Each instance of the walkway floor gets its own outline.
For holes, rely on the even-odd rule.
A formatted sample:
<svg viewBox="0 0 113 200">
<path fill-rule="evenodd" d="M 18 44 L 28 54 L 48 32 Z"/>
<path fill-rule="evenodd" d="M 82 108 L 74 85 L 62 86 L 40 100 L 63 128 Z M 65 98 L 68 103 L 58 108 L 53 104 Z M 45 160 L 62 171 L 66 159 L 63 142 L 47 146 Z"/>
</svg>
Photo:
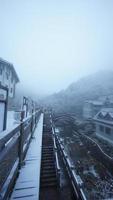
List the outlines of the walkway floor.
<svg viewBox="0 0 113 200">
<path fill-rule="evenodd" d="M 38 200 L 39 198 L 39 190 L 40 176 L 40 172 L 41 154 L 42 137 L 43 119 L 43 113 L 40 118 L 36 129 L 34 135 L 34 137 L 31 142 L 25 159 L 25 164 L 22 168 L 21 170 L 18 178 L 15 185 L 14 190 L 10 199 L 11 200 L 17 199 L 24 200 Z"/>
</svg>

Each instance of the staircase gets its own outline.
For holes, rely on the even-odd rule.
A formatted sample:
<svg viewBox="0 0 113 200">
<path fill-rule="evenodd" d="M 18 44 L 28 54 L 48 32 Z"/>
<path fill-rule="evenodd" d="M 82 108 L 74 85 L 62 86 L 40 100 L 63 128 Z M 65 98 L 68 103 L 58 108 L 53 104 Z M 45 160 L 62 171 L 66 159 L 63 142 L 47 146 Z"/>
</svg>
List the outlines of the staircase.
<svg viewBox="0 0 113 200">
<path fill-rule="evenodd" d="M 48 115 L 47 116 L 45 115 L 43 130 L 42 143 L 42 151 L 41 168 L 40 186 L 40 200 L 58 200 L 57 181 L 55 166 L 54 151 L 53 147 L 54 148 L 52 136 L 52 132 L 51 128 L 50 119 Z"/>
</svg>

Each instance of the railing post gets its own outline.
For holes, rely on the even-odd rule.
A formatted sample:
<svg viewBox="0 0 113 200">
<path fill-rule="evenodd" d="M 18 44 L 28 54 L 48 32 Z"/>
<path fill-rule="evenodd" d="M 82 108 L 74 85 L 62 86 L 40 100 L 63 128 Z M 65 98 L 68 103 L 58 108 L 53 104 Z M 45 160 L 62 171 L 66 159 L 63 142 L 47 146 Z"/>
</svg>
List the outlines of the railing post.
<svg viewBox="0 0 113 200">
<path fill-rule="evenodd" d="M 23 124 L 24 126 L 23 122 L 24 116 L 24 111 L 21 111 L 21 117 L 20 122 L 21 120 L 20 127 L 20 131 L 19 144 L 19 170 L 21 168 L 23 160 L 23 136 L 24 132 L 24 128 Z"/>
<path fill-rule="evenodd" d="M 35 128 L 37 124 L 37 112 L 35 112 Z"/>
<path fill-rule="evenodd" d="M 33 110 L 32 108 L 32 112 L 31 123 L 31 139 L 33 136 Z"/>
</svg>

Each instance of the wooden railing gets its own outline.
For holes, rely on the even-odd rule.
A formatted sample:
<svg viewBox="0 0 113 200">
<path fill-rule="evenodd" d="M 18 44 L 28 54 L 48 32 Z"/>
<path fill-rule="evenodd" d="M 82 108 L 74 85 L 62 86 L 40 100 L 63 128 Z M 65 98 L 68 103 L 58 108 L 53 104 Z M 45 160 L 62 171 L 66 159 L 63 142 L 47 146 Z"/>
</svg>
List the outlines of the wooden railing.
<svg viewBox="0 0 113 200">
<path fill-rule="evenodd" d="M 25 156 L 30 143 L 31 138 L 33 137 L 33 133 L 38 122 L 41 112 L 39 109 L 38 111 L 37 111 L 27 118 L 23 119 L 21 117 L 21 122 L 17 125 L 16 125 L 10 130 L 2 131 L 4 132 L 0 133 L 0 200 L 6 200 L 10 193 L 14 185 L 14 183 L 18 175 L 20 169 L 24 163 L 23 161 L 24 161 Z"/>
<path fill-rule="evenodd" d="M 60 187 L 60 183 L 61 171 L 59 163 L 58 154 L 58 149 L 56 143 L 55 136 L 55 132 L 52 126 L 52 132 L 53 140 L 54 148 L 55 162 L 56 173 L 57 177 L 58 184 Z"/>
<path fill-rule="evenodd" d="M 72 165 L 68 156 L 65 151 L 64 147 L 59 137 L 55 134 L 55 138 L 57 150 L 60 155 L 62 159 L 66 170 L 68 175 L 68 177 L 70 181 L 72 188 L 73 194 L 75 198 L 75 199 L 80 200 L 87 200 L 87 199 L 84 193 L 83 188 L 83 183 L 79 176 L 76 173 L 75 167 Z"/>
<path fill-rule="evenodd" d="M 72 190 L 72 195 L 74 199 L 79 200 L 87 200 L 87 198 L 84 192 L 83 187 L 84 189 L 84 184 L 80 177 L 80 175 L 79 177 L 76 173 L 75 165 L 74 167 L 71 162 L 69 157 L 66 152 L 63 144 L 61 140 L 60 141 L 60 137 L 56 134 L 55 130 L 55 126 L 52 119 L 52 115 L 50 115 L 50 119 L 52 132 L 54 148 L 55 156 L 55 162 L 57 177 L 59 186 L 60 185 L 61 179 L 61 170 L 59 162 L 59 156 L 62 160 L 64 165 L 65 170 L 66 169 L 68 177 L 70 181 L 70 183 Z"/>
</svg>

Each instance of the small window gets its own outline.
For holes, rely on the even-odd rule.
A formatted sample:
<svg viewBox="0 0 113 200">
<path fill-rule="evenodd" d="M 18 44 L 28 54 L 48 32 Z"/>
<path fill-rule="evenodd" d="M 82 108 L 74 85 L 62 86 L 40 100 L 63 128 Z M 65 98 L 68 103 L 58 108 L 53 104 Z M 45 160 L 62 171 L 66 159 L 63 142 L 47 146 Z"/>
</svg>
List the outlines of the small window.
<svg viewBox="0 0 113 200">
<path fill-rule="evenodd" d="M 111 134 L 111 129 L 108 127 L 107 126 L 105 130 L 106 134 Z"/>
<path fill-rule="evenodd" d="M 13 83 L 13 75 L 11 78 L 11 83 Z"/>
<path fill-rule="evenodd" d="M 0 75 L 2 75 L 2 68 L 0 66 Z"/>
<path fill-rule="evenodd" d="M 104 132 L 104 126 L 100 125 L 99 128 L 101 132 Z"/>
<path fill-rule="evenodd" d="M 7 81 L 9 78 L 9 76 L 7 72 L 6 71 L 6 75 Z"/>
<path fill-rule="evenodd" d="M 12 87 L 10 90 L 11 94 L 13 91 Z"/>
</svg>

